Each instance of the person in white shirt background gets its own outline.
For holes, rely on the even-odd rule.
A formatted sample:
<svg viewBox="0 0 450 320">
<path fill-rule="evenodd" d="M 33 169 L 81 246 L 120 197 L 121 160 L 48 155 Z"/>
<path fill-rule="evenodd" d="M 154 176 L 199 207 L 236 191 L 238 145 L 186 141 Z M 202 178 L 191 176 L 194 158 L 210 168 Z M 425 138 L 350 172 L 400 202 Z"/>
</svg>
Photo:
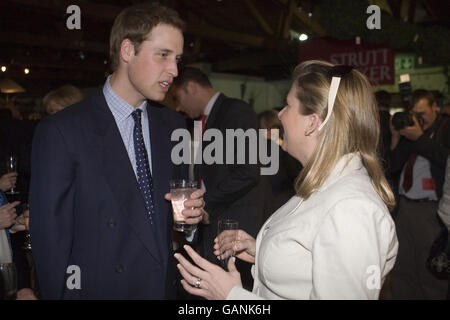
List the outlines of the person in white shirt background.
<svg viewBox="0 0 450 320">
<path fill-rule="evenodd" d="M 252 271 L 255 280 L 252 292 L 243 289 L 239 273 L 235 267 L 235 258 L 231 258 L 228 263 L 229 273 L 202 258 L 189 246 L 184 247 L 196 265 L 189 262 L 179 254 L 174 255 L 179 262 L 178 267 L 183 278 L 182 285 L 189 293 L 211 299 L 378 299 L 383 282 L 395 263 L 398 247 L 394 223 L 389 212 L 395 205 L 394 196 L 385 178 L 376 153 L 379 134 L 378 110 L 372 88 L 364 75 L 348 66 L 337 66 L 321 61 L 307 61 L 300 64 L 294 71 L 292 87 L 287 97 L 287 106 L 278 114 L 286 134 L 282 148 L 301 162 L 304 167 L 296 181 L 296 195 L 270 217 L 262 227 L 256 240 L 240 229 L 235 240 L 225 231 L 215 239 L 215 254 L 222 260 L 234 252 L 235 257 L 254 264 Z"/>
</svg>

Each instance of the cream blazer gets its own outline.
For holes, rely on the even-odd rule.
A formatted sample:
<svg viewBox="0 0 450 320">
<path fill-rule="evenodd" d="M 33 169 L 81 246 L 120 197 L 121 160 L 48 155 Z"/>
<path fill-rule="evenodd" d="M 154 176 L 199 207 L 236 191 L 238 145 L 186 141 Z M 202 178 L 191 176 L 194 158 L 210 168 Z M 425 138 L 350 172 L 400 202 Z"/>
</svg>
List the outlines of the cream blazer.
<svg viewBox="0 0 450 320">
<path fill-rule="evenodd" d="M 306 201 L 296 196 L 292 198 L 269 218 L 260 230 L 256 240 L 256 249 L 255 264 L 252 268 L 254 283 L 253 292 L 248 291 L 239 286 L 235 286 L 226 299 L 378 299 L 381 286 L 386 276 L 393 267 L 395 262 L 398 246 L 394 223 L 387 208 L 376 192 L 358 153 L 345 155 L 338 163 L 332 173 L 320 189 L 312 195 Z"/>
</svg>

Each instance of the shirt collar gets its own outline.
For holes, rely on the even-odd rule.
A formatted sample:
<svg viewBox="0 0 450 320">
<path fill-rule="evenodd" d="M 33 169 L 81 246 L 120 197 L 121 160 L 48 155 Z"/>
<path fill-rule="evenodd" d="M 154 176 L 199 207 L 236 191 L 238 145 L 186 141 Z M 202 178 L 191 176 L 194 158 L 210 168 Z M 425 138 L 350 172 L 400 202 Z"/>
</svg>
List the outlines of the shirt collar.
<svg viewBox="0 0 450 320">
<path fill-rule="evenodd" d="M 104 85 L 103 90 L 104 95 L 108 105 L 110 108 L 117 122 L 121 122 L 130 117 L 132 113 L 137 109 L 141 109 L 144 116 L 146 113 L 146 109 L 147 103 L 146 99 L 139 107 L 135 108 L 129 104 L 119 96 L 115 93 L 110 84 L 111 75 L 109 75 Z"/>
<path fill-rule="evenodd" d="M 206 115 L 207 118 L 211 112 L 212 109 L 219 96 L 222 93 L 218 92 L 212 96 L 207 105 L 203 114 Z"/>
</svg>

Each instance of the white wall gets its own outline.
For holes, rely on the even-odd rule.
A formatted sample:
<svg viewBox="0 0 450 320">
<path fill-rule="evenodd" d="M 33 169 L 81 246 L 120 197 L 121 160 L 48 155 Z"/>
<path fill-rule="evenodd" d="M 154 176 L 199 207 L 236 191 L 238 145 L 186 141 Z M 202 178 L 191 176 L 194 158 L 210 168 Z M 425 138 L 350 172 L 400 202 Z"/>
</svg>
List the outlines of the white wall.
<svg viewBox="0 0 450 320">
<path fill-rule="evenodd" d="M 208 75 L 214 88 L 219 91 L 230 97 L 241 99 L 249 103 L 252 98 L 254 101 L 253 106 L 256 113 L 276 107 L 280 107 L 284 106 L 285 100 L 291 84 L 291 80 L 266 81 L 262 78 L 220 73 L 211 73 Z M 247 85 L 243 97 L 241 87 L 242 84 Z"/>
</svg>

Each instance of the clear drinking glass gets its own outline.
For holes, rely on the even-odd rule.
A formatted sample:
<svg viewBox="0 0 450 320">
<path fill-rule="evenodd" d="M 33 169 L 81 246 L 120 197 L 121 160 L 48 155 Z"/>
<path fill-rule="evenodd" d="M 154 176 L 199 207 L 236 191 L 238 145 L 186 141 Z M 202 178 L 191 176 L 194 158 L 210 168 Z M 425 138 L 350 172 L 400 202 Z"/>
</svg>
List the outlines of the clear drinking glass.
<svg viewBox="0 0 450 320">
<path fill-rule="evenodd" d="M 17 157 L 12 155 L 7 158 L 6 167 L 6 169 L 7 173 L 13 172 L 17 172 Z M 16 188 L 12 187 L 9 191 L 6 192 L 6 194 L 15 195 L 20 193 L 14 189 Z"/>
<path fill-rule="evenodd" d="M 11 262 L 12 263 L 0 263 L 0 300 L 15 300 L 17 292 L 17 272 L 15 264 Z"/>
<path fill-rule="evenodd" d="M 227 241 L 230 241 L 235 242 L 237 239 L 237 233 L 239 228 L 239 224 L 237 220 L 229 219 L 222 219 L 218 221 L 218 236 L 224 232 L 227 232 Z M 235 255 L 234 249 L 222 253 L 225 257 L 225 259 L 220 260 L 221 264 L 221 265 L 225 270 L 229 270 L 227 269 L 229 259 Z"/>
<path fill-rule="evenodd" d="M 179 180 L 169 180 L 171 200 L 173 210 L 174 230 L 182 232 L 187 231 L 191 231 L 195 225 L 186 224 L 185 219 L 182 212 L 185 208 L 184 203 L 186 200 L 190 199 L 191 194 L 197 189 L 197 182 L 183 179 Z"/>
</svg>

